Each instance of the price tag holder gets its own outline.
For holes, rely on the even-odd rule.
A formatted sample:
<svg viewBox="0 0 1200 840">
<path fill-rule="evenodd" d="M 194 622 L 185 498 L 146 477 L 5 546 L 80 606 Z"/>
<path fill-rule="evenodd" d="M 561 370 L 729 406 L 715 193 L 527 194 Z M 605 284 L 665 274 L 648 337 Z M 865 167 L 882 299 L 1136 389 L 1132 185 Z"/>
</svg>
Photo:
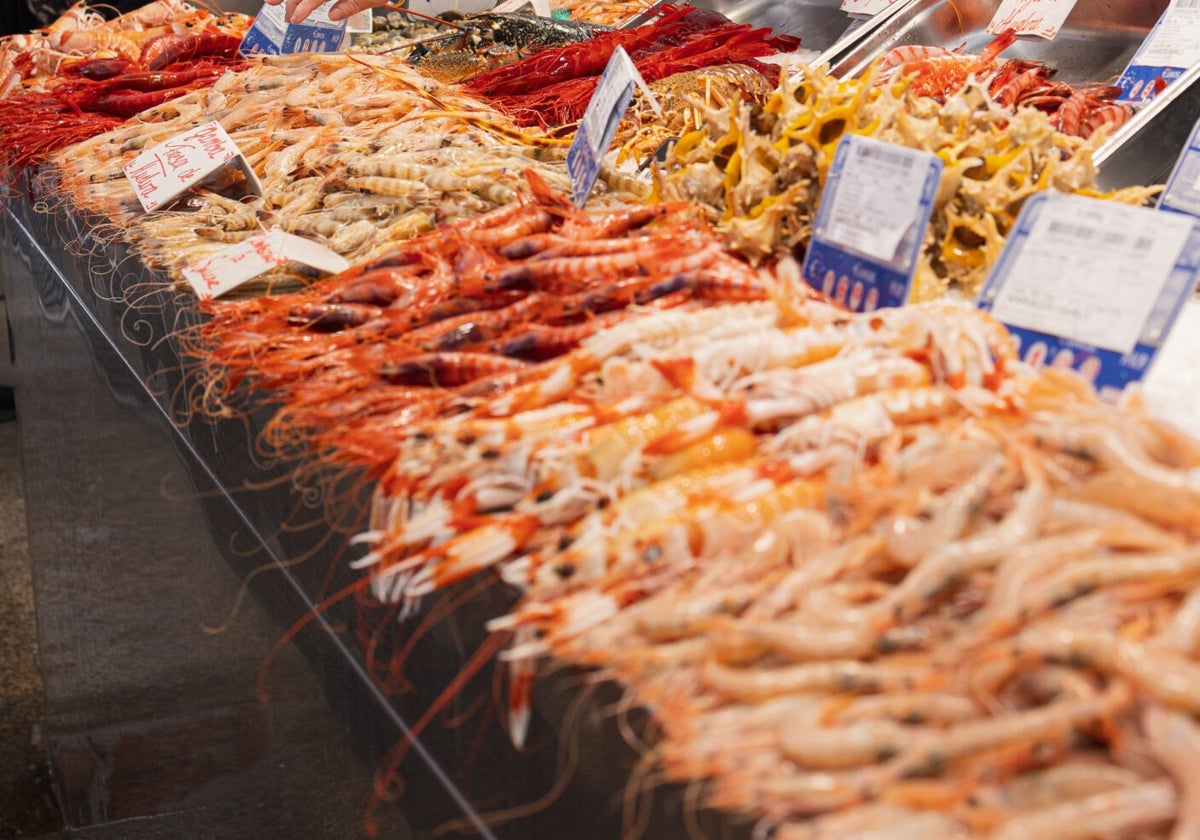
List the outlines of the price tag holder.
<svg viewBox="0 0 1200 840">
<path fill-rule="evenodd" d="M 871 17 L 885 10 L 901 0 L 841 0 L 840 10 L 851 15 L 867 17 Z"/>
<path fill-rule="evenodd" d="M 1074 369 L 1094 384 L 1103 397 L 1112 398 L 1145 374 L 1200 274 L 1200 229 L 1193 218 L 1086 197 L 1039 192 L 1027 199 L 1009 238 L 980 295 L 978 305 L 1007 325 L 1018 343 L 1023 360 L 1032 365 Z"/>
<path fill-rule="evenodd" d="M 273 55 L 302 52 L 335 52 L 341 49 L 347 30 L 347 20 L 331 21 L 327 15 L 335 0 L 329 0 L 310 14 L 302 24 L 287 23 L 284 5 L 275 6 L 264 4 L 244 37 L 239 49 L 243 56 L 262 54 Z"/>
<path fill-rule="evenodd" d="M 602 160 L 629 105 L 635 89 L 641 89 L 655 112 L 661 117 L 661 109 L 632 61 L 624 49 L 618 46 L 613 53 L 592 96 L 567 155 L 567 170 L 572 182 L 574 204 L 583 207 L 595 183 Z"/>
<path fill-rule="evenodd" d="M 942 174 L 943 162 L 933 154 L 858 135 L 846 135 L 839 142 L 821 200 L 803 267 L 803 276 L 809 284 L 840 305 L 856 312 L 902 305 L 906 300 Z"/>
<path fill-rule="evenodd" d="M 1186 70 L 1200 61 L 1200 3 L 1195 0 L 1172 0 L 1117 81 L 1123 92 L 1118 102 L 1140 103 L 1149 100 Z"/>
<path fill-rule="evenodd" d="M 1178 158 L 1157 205 L 1159 209 L 1183 213 L 1200 218 L 1200 121 L 1196 121 L 1183 150 Z"/>
<path fill-rule="evenodd" d="M 253 193 L 262 195 L 262 186 L 257 176 L 219 122 L 212 121 L 175 136 L 156 146 L 143 152 L 122 168 L 131 183 L 144 211 L 151 212 L 165 206 L 196 184 L 200 183 L 225 166 L 235 165 L 243 172 Z"/>
<path fill-rule="evenodd" d="M 263 232 L 183 269 L 182 274 L 200 299 L 207 299 L 220 296 L 274 268 L 289 262 L 297 262 L 326 273 L 339 273 L 349 268 L 349 262 L 340 255 L 319 244 L 279 230 L 272 230 Z"/>
<path fill-rule="evenodd" d="M 995 35 L 1011 29 L 1018 35 L 1031 35 L 1053 40 L 1073 8 L 1076 0 L 1003 0 L 986 29 L 987 33 Z"/>
</svg>

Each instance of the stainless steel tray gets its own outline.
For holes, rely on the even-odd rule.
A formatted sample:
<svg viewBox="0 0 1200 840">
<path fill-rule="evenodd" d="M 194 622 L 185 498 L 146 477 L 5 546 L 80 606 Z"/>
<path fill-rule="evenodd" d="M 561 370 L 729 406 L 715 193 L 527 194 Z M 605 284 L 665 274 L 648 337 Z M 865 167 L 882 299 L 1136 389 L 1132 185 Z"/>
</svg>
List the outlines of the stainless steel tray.
<svg viewBox="0 0 1200 840">
<path fill-rule="evenodd" d="M 1178 156 L 1182 150 L 1200 113 L 1200 64 L 1184 73 L 1136 113 L 1132 119 L 1116 131 L 1096 152 L 1093 157 L 1097 170 L 1097 182 L 1101 189 L 1113 189 L 1136 185 L 1164 184 Z"/>
<path fill-rule="evenodd" d="M 1023 36 L 1003 54 L 1008 57 L 1042 61 L 1057 69 L 1056 79 L 1070 83 L 1109 81 L 1121 73 L 1168 4 L 1167 0 L 1079 0 L 1054 40 Z M 922 44 L 954 48 L 961 46 L 966 53 L 977 53 L 993 39 L 986 28 L 1000 5 L 1000 0 L 912 0 L 863 35 L 832 68 L 835 75 L 849 78 L 863 73 L 874 59 L 896 46 Z"/>
<path fill-rule="evenodd" d="M 810 63 L 832 65 L 842 60 L 862 39 L 892 18 L 905 3 L 900 2 L 865 22 L 840 10 L 841 0 L 733 0 L 689 0 L 689 5 L 718 12 L 734 22 L 768 27 L 776 32 L 801 37 L 800 55 L 817 53 Z M 625 22 L 624 27 L 639 25 L 650 19 L 651 12 L 666 0 L 659 0 L 644 12 Z"/>
</svg>

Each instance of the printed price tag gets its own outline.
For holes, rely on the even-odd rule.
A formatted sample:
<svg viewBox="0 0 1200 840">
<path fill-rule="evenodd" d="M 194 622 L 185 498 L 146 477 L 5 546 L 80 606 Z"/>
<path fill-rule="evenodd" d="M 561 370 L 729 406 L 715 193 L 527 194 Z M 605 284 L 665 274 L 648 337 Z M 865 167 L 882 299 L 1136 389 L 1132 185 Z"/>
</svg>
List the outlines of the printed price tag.
<svg viewBox="0 0 1200 840">
<path fill-rule="evenodd" d="M 891 6 L 900 0 L 843 0 L 840 6 L 840 10 L 848 14 L 870 17 L 883 11 Z"/>
<path fill-rule="evenodd" d="M 491 12 L 508 14 L 517 12 L 528 6 L 534 14 L 540 17 L 552 17 L 549 0 L 505 0 L 494 7 Z"/>
<path fill-rule="evenodd" d="M 1200 356 L 1200 298 L 1193 296 L 1186 301 L 1176 321 L 1153 363 L 1143 383 L 1143 396 L 1146 407 L 1154 416 L 1165 419 L 1200 440 L 1200 365 L 1196 364 Z"/>
<path fill-rule="evenodd" d="M 1159 199 L 1158 208 L 1188 214 L 1200 219 L 1200 121 L 1196 122 L 1182 152 L 1177 160 L 1164 190 Z"/>
<path fill-rule="evenodd" d="M 243 55 L 266 54 L 271 55 L 302 52 L 334 52 L 341 49 L 347 29 L 347 20 L 331 21 L 327 15 L 335 0 L 330 0 L 315 10 L 301 24 L 291 24 L 286 21 L 284 5 L 273 6 L 264 4 L 244 37 L 239 49 Z"/>
<path fill-rule="evenodd" d="M 1032 35 L 1048 39 L 1054 38 L 1074 7 L 1076 0 L 1003 0 L 988 26 L 986 31 L 990 34 L 998 34 L 1012 28 L 1019 35 Z"/>
<path fill-rule="evenodd" d="M 297 262 L 327 273 L 339 273 L 350 266 L 347 260 L 324 246 L 280 230 L 272 230 L 263 232 L 223 250 L 217 254 L 189 266 L 181 271 L 200 299 L 206 299 L 222 295 L 271 269 L 289 262 Z"/>
<path fill-rule="evenodd" d="M 1189 217 L 1080 196 L 1039 193 L 1027 199 L 1015 227 L 979 298 L 979 305 L 1010 327 L 1028 364 L 1074 368 L 1093 382 L 1103 395 L 1112 397 L 1145 373 L 1196 280 L 1200 265 L 1200 227 Z"/>
<path fill-rule="evenodd" d="M 819 207 L 803 270 L 806 281 L 837 303 L 857 312 L 905 303 L 943 169 L 942 161 L 933 154 L 857 135 L 847 135 L 839 142 Z"/>
<path fill-rule="evenodd" d="M 604 156 L 632 98 L 635 88 L 642 90 L 655 113 L 661 117 L 661 109 L 631 59 L 622 47 L 616 47 L 593 94 L 567 155 L 567 169 L 572 181 L 573 199 L 576 205 L 582 207 L 595 183 Z"/>
<path fill-rule="evenodd" d="M 1117 81 L 1123 92 L 1118 101 L 1137 103 L 1149 100 L 1168 84 L 1200 61 L 1200 0 L 1172 0 Z"/>
<path fill-rule="evenodd" d="M 169 203 L 193 185 L 201 182 L 226 165 L 235 164 L 245 175 L 253 192 L 261 194 L 262 188 L 258 178 L 219 122 L 212 121 L 180 134 L 142 153 L 123 167 L 123 171 L 132 184 L 139 201 L 148 213 Z"/>
</svg>

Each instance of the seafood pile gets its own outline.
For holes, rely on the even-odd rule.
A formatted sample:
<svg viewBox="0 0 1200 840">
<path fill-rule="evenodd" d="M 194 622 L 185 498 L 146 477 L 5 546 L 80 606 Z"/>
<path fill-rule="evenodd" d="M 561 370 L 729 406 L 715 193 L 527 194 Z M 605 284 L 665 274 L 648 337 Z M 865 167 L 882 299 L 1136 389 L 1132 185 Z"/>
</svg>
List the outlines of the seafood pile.
<svg viewBox="0 0 1200 840">
<path fill-rule="evenodd" d="M 800 67 L 782 77 L 778 89 L 762 107 L 746 103 L 704 113 L 704 126 L 682 136 L 661 168 L 655 170 L 657 198 L 689 201 L 704 207 L 734 250 L 758 262 L 779 254 L 801 254 L 809 239 L 820 193 L 838 141 L 846 134 L 861 134 L 936 153 L 946 165 L 914 279 L 913 300 L 927 300 L 951 291 L 974 296 L 997 258 L 1024 198 L 1042 188 L 1095 195 L 1091 151 L 1100 138 L 1084 140 L 1055 131 L 1047 116 L 1034 108 L 1006 109 L 994 104 L 982 88 L 972 83 L 942 103 L 901 86 L 876 86 L 868 79 L 838 81 L 818 68 Z M 1107 197 L 1141 205 L 1155 190 L 1131 187 Z"/>
<path fill-rule="evenodd" d="M 138 9 L 109 20 L 97 10 L 102 6 L 89 7 L 87 0 L 79 0 L 48 27 L 29 33 L 0 37 L 0 100 L 22 93 L 44 91 L 52 85 L 67 65 L 90 59 L 125 59 L 137 63 L 149 48 L 157 54 L 174 48 L 174 37 L 209 30 L 214 34 L 225 33 L 241 38 L 248 26 L 249 18 L 238 14 L 216 15 L 185 0 L 155 0 Z M 157 42 L 158 46 L 151 49 L 151 42 Z"/>
<path fill-rule="evenodd" d="M 249 24 L 248 16 L 231 14 L 220 18 L 186 4 L 157 2 L 108 22 L 79 3 L 45 30 L 26 36 L 8 36 L 4 48 L 12 52 L 24 43 L 24 50 L 0 60 L 10 66 L 6 82 L 0 83 L 4 104 L 0 112 L 0 170 L 12 171 L 38 164 L 55 150 L 114 128 L 135 113 L 211 84 L 224 72 L 245 66 L 236 51 Z"/>
<path fill-rule="evenodd" d="M 1086 138 L 1103 128 L 1110 130 L 1120 126 L 1133 114 L 1130 104 L 1115 102 L 1122 92 L 1119 86 L 1100 83 L 1075 87 L 1065 83 L 1052 81 L 1055 70 L 1040 62 L 1018 59 L 1000 60 L 999 55 L 1016 41 L 1014 32 L 1009 30 L 1000 34 L 976 56 L 935 46 L 906 45 L 893 48 L 880 59 L 875 68 L 877 84 L 885 84 L 905 80 L 914 92 L 943 101 L 962 90 L 970 78 L 978 79 L 997 103 L 1006 107 L 1028 106 L 1036 108 L 1052 116 L 1055 129 L 1063 133 Z"/>
<path fill-rule="evenodd" d="M 759 71 L 744 64 L 720 64 L 701 69 L 675 73 L 648 85 L 659 109 L 657 113 L 641 90 L 636 91 L 631 106 L 614 135 L 613 146 L 617 150 L 616 163 L 621 165 L 625 160 L 644 161 L 665 142 L 702 126 L 704 113 L 732 107 L 735 102 L 764 103 L 775 89 Z"/>
<path fill-rule="evenodd" d="M 424 77 L 404 61 L 386 57 L 339 54 L 298 54 L 256 59 L 244 73 L 223 75 L 215 84 L 141 113 L 137 120 L 69 148 L 53 157 L 45 175 L 48 195 L 56 193 L 73 208 L 104 217 L 112 232 L 134 245 L 148 266 L 175 275 L 184 267 L 269 227 L 280 228 L 318 241 L 355 262 L 441 222 L 477 215 L 512 201 L 525 187 L 524 170 L 533 170 L 556 190 L 570 190 L 564 160 L 568 142 L 523 133 L 473 98 Z M 200 190 L 172 209 L 144 215 L 121 167 L 143 150 L 175 134 L 211 120 L 219 120 L 264 184 L 262 196 L 247 195 L 240 172 Z M 639 194 L 607 190 L 601 182 L 592 202 L 638 203 Z M 266 283 L 307 282 L 298 269 L 285 267 L 266 278 Z"/>
<path fill-rule="evenodd" d="M 719 14 L 689 6 L 677 7 L 663 4 L 652 21 L 633 29 L 604 32 L 582 43 L 549 49 L 504 67 L 481 74 L 464 84 L 466 88 L 494 104 L 522 125 L 560 126 L 580 120 L 605 67 L 616 46 L 624 47 L 647 82 L 655 82 L 676 73 L 732 63 L 747 65 L 775 80 L 776 68 L 759 63 L 754 59 L 796 49 L 800 40 L 790 35 L 773 35 L 770 30 L 731 23 Z"/>
<path fill-rule="evenodd" d="M 519 743 L 529 719 L 528 679 L 540 655 L 595 669 L 625 686 L 630 702 L 654 712 L 659 733 L 642 763 L 650 779 L 701 785 L 701 804 L 759 819 L 761 831 L 784 837 L 1088 837 L 1195 836 L 1199 829 L 1190 801 L 1200 741 L 1200 445 L 1136 413 L 1100 403 L 1083 383 L 1058 372 L 1030 372 L 1015 363 L 1005 330 L 975 309 L 942 302 L 854 316 L 785 293 L 797 284 L 793 265 L 774 301 L 645 314 L 596 333 L 534 378 L 459 415 L 395 428 L 399 454 L 378 487 L 362 567 L 382 602 L 409 604 L 480 569 L 493 568 L 525 595 L 492 629 L 511 638 L 511 730 Z"/>
<path fill-rule="evenodd" d="M 307 446 L 378 475 L 391 462 L 409 425 L 468 410 L 547 372 L 546 362 L 636 310 L 671 308 L 697 301 L 765 299 L 756 271 L 724 252 L 712 231 L 686 206 L 649 205 L 590 216 L 529 174 L 531 196 L 476 218 L 448 224 L 299 293 L 202 304 L 213 317 L 202 329 L 191 352 L 203 364 L 198 411 L 219 414 L 238 397 L 243 382 L 270 393 L 283 406 L 265 430 L 272 447 Z"/>
</svg>

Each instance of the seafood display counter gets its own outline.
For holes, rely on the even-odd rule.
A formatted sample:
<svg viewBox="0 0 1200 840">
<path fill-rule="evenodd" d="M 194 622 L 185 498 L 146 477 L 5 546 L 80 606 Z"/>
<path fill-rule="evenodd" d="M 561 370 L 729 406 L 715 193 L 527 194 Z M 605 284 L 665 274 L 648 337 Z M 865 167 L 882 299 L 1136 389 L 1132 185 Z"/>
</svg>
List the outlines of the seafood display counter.
<svg viewBox="0 0 1200 840">
<path fill-rule="evenodd" d="M 354 478 L 294 480 L 299 463 L 263 458 L 254 449 L 260 417 L 233 417 L 217 422 L 187 416 L 187 372 L 174 338 L 196 316 L 193 304 L 151 284 L 149 273 L 119 247 L 93 250 L 89 221 L 36 212 L 29 201 L 11 200 L 4 210 L 2 259 L 15 352 L 15 372 L 47 718 L 43 735 L 56 793 L 68 826 L 92 837 L 130 837 L 129 821 L 156 816 L 162 836 L 347 838 L 375 829 L 379 836 L 615 837 L 633 812 L 645 813 L 655 837 L 675 837 L 689 820 L 704 823 L 706 836 L 741 836 L 741 830 L 695 813 L 680 791 L 622 791 L 636 773 L 637 755 L 617 730 L 636 731 L 640 723 L 612 709 L 620 695 L 564 671 L 539 682 L 533 725 L 525 749 L 518 754 L 484 702 L 494 692 L 492 665 L 461 685 L 455 680 L 484 637 L 483 623 L 512 603 L 499 585 L 428 600 L 428 614 L 400 627 L 393 612 L 356 612 L 353 598 L 330 598 L 354 579 L 346 566 L 348 534 L 358 528 L 370 487 Z M 403 663 L 411 684 L 385 684 L 379 663 L 401 654 L 360 639 L 350 628 L 378 627 L 380 637 L 419 627 Z M 434 698 L 450 686 L 455 697 L 434 720 L 421 720 Z"/>
</svg>

